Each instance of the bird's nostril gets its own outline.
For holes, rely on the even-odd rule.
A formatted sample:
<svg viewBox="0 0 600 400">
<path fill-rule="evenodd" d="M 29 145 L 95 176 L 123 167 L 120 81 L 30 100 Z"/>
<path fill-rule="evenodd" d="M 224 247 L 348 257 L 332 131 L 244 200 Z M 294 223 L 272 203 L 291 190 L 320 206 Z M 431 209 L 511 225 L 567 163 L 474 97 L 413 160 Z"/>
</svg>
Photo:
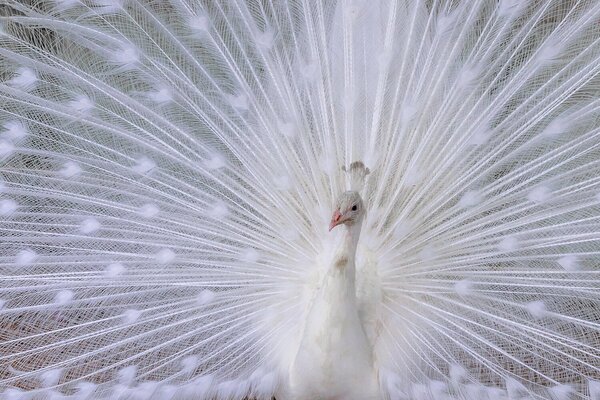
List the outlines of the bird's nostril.
<svg viewBox="0 0 600 400">
<path fill-rule="evenodd" d="M 334 213 L 333 218 L 332 216 L 332 221 L 337 222 L 341 219 L 341 215 L 342 216 L 340 212 L 336 210 Z"/>
</svg>

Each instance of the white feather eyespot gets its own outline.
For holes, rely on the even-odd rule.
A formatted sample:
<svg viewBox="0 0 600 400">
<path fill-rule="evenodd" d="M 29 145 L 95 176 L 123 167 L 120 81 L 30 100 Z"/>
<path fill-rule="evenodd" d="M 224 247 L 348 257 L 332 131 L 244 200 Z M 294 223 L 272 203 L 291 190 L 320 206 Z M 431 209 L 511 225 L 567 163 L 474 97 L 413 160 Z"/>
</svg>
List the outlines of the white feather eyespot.
<svg viewBox="0 0 600 400">
<path fill-rule="evenodd" d="M 29 132 L 26 125 L 23 122 L 16 120 L 6 122 L 3 126 L 4 130 L 0 135 L 0 136 L 7 140 L 9 140 L 13 142 L 17 142 L 21 140 L 27 136 Z"/>
<path fill-rule="evenodd" d="M 125 324 L 132 324 L 136 322 L 140 317 L 142 313 L 140 310 L 136 309 L 127 309 L 122 315 L 122 322 Z"/>
<path fill-rule="evenodd" d="M 11 199 L 0 199 L 0 216 L 9 216 L 15 212 L 18 208 L 18 203 L 15 201 Z"/>
<path fill-rule="evenodd" d="M 80 225 L 79 230 L 82 234 L 87 235 L 88 235 L 92 234 L 96 232 L 101 228 L 101 224 L 96 217 L 88 217 L 83 220 Z"/>
<path fill-rule="evenodd" d="M 267 31 L 257 33 L 256 36 L 256 42 L 259 47 L 264 50 L 269 50 L 273 47 L 274 43 L 274 38 L 275 36 L 273 31 L 271 30 L 265 30 Z"/>
<path fill-rule="evenodd" d="M 240 94 L 236 95 L 228 96 L 228 100 L 232 107 L 241 112 L 244 111 L 248 110 L 249 106 L 248 97 L 244 94 Z"/>
<path fill-rule="evenodd" d="M 204 161 L 204 164 L 208 170 L 217 170 L 222 168 L 226 166 L 226 162 L 225 157 L 217 152 L 212 152 L 209 156 L 209 158 Z"/>
<path fill-rule="evenodd" d="M 82 94 L 78 95 L 67 103 L 67 107 L 69 107 L 75 114 L 88 115 L 95 108 L 95 104 L 92 99 Z"/>
<path fill-rule="evenodd" d="M 117 67 L 113 72 L 118 73 L 131 70 L 135 68 L 140 61 L 140 52 L 138 48 L 132 44 L 128 43 L 123 43 L 120 47 L 113 50 L 109 52 L 110 61 Z"/>
<path fill-rule="evenodd" d="M 190 28 L 194 31 L 199 32 L 207 32 L 210 26 L 210 22 L 208 17 L 206 15 L 200 14 L 189 19 L 188 24 Z"/>
<path fill-rule="evenodd" d="M 67 178 L 74 178 L 80 175 L 82 171 L 82 170 L 81 166 L 77 163 L 72 161 L 67 161 L 58 172 L 62 177 Z"/>
<path fill-rule="evenodd" d="M 513 236 L 508 236 L 504 238 L 499 242 L 498 246 L 498 250 L 505 252 L 509 252 L 514 251 L 518 249 L 520 245 L 518 239 Z"/>
<path fill-rule="evenodd" d="M 483 201 L 483 198 L 481 194 L 477 191 L 473 190 L 468 190 L 470 191 L 465 192 L 458 202 L 459 206 L 463 208 L 468 208 L 473 207 L 479 204 Z"/>
<path fill-rule="evenodd" d="M 292 138 L 296 135 L 296 131 L 295 126 L 293 123 L 289 122 L 283 122 L 279 121 L 277 125 L 278 131 L 286 137 L 291 138 Z"/>
<path fill-rule="evenodd" d="M 220 220 L 221 220 L 225 218 L 230 215 L 230 211 L 228 206 L 224 202 L 220 201 L 218 201 L 218 202 L 212 205 L 209 211 L 209 216 L 215 219 Z"/>
<path fill-rule="evenodd" d="M 166 265 L 171 263 L 175 260 L 176 256 L 175 252 L 169 248 L 165 248 L 160 250 L 155 254 L 155 259 L 159 264 Z"/>
<path fill-rule="evenodd" d="M 551 197 L 552 194 L 550 188 L 546 186 L 538 186 L 532 190 L 528 193 L 527 198 L 531 201 L 539 204 L 547 202 Z"/>
<path fill-rule="evenodd" d="M 545 302 L 541 300 L 535 300 L 537 301 L 533 301 L 526 304 L 526 309 L 532 317 L 539 319 L 544 317 L 547 315 L 547 311 Z"/>
<path fill-rule="evenodd" d="M 29 91 L 35 88 L 38 81 L 38 78 L 36 73 L 33 69 L 25 67 L 21 67 L 15 72 L 13 76 L 7 83 L 11 86 L 25 91 Z"/>
<path fill-rule="evenodd" d="M 212 303 L 216 298 L 216 292 L 215 292 L 211 290 L 205 289 L 198 296 L 197 301 L 199 305 L 206 305 Z"/>
<path fill-rule="evenodd" d="M 18 252 L 15 259 L 15 264 L 20 267 L 31 265 L 38 258 L 38 254 L 34 251 L 30 249 L 25 249 Z"/>
<path fill-rule="evenodd" d="M 470 280 L 466 279 L 459 281 L 455 283 L 454 288 L 457 294 L 463 297 L 465 297 L 471 295 L 473 291 L 473 284 Z"/>
<path fill-rule="evenodd" d="M 246 262 L 251 263 L 255 263 L 259 260 L 260 256 L 260 253 L 256 250 L 252 248 L 245 248 L 247 249 L 243 249 L 242 253 L 240 255 L 240 259 Z"/>
<path fill-rule="evenodd" d="M 157 167 L 156 163 L 153 160 L 146 156 L 140 156 L 135 160 L 135 164 L 132 166 L 132 170 L 137 173 L 144 175 L 148 174 Z"/>
<path fill-rule="evenodd" d="M 74 292 L 70 290 L 62 290 L 58 292 L 57 292 L 54 298 L 54 304 L 59 306 L 63 306 L 71 302 L 74 296 Z"/>
<path fill-rule="evenodd" d="M 123 264 L 119 263 L 110 263 L 106 268 L 104 272 L 105 272 L 105 276 L 113 278 L 123 274 L 126 270 L 125 266 Z"/>
<path fill-rule="evenodd" d="M 118 371 L 118 381 L 122 384 L 128 386 L 130 386 L 136 378 L 137 374 L 138 367 L 136 365 L 133 365 L 125 367 Z"/>
<path fill-rule="evenodd" d="M 160 210 L 160 208 L 155 204 L 150 203 L 146 203 L 137 209 L 137 213 L 144 218 L 149 219 L 155 217 L 159 214 Z"/>
<path fill-rule="evenodd" d="M 557 261 L 566 271 L 576 271 L 580 269 L 580 265 L 579 260 L 577 256 L 573 254 L 569 254 L 559 258 Z"/>
<path fill-rule="evenodd" d="M 147 92 L 146 96 L 149 100 L 158 105 L 164 105 L 173 101 L 173 94 L 170 88 L 166 86 L 160 86 L 154 90 Z"/>
</svg>

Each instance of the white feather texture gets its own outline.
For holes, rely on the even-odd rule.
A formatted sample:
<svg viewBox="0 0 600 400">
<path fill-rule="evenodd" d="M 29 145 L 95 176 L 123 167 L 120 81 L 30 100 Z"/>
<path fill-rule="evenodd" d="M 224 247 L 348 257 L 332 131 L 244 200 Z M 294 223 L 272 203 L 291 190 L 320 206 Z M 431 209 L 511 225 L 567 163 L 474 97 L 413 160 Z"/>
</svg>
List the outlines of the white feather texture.
<svg viewBox="0 0 600 400">
<path fill-rule="evenodd" d="M 396 0 L 282 1 L 228 0 L 4 0 L 0 14 L 0 397 L 8 399 L 301 399 L 288 390 L 291 380 L 316 380 L 315 371 L 330 371 L 335 382 L 318 390 L 321 399 L 360 398 L 367 390 L 356 376 L 374 377 L 380 399 L 598 399 L 600 390 L 600 2 L 594 0 Z M 366 210 L 356 254 L 356 287 L 348 296 L 355 303 L 326 303 L 338 290 L 326 280 L 342 229 L 327 232 L 336 197 L 348 187 L 343 169 L 359 159 L 371 170 L 361 194 Z M 322 303 L 326 321 L 336 321 L 356 312 L 365 337 L 334 343 L 341 356 L 299 354 L 309 312 Z M 323 330 L 331 336 L 338 327 L 324 321 Z M 289 372 L 298 358 L 305 367 Z"/>
</svg>

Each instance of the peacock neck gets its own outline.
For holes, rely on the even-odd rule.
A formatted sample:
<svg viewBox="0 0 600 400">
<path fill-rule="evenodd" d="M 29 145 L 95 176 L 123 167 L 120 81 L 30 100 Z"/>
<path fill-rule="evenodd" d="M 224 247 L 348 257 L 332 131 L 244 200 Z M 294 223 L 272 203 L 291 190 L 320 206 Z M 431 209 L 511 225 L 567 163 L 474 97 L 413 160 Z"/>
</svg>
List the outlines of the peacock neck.
<svg viewBox="0 0 600 400">
<path fill-rule="evenodd" d="M 330 270 L 330 277 L 334 279 L 339 279 L 343 281 L 348 290 L 344 292 L 354 297 L 355 295 L 355 260 L 358 242 L 360 236 L 361 224 L 359 222 L 352 225 L 345 226 L 343 238 L 334 258 L 333 264 Z"/>
<path fill-rule="evenodd" d="M 317 292 L 309 306 L 298 350 L 290 371 L 290 399 L 374 399 L 381 397 L 363 396 L 356 389 L 371 391 L 371 372 L 373 368 L 371 350 L 358 313 L 355 284 L 355 256 L 360 233 L 360 222 L 350 226 L 344 226 L 343 236 L 339 240 L 331 263 Z"/>
<path fill-rule="evenodd" d="M 361 230 L 361 224 L 360 222 L 345 227 L 343 246 L 344 252 L 350 257 L 354 260 L 356 253 Z"/>
</svg>

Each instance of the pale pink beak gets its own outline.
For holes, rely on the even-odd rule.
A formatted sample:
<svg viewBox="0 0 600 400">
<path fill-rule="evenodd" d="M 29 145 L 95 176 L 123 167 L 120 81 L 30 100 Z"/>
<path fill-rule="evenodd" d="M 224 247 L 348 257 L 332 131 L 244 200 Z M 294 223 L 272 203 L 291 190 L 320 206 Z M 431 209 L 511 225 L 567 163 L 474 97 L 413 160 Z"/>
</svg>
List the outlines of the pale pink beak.
<svg viewBox="0 0 600 400">
<path fill-rule="evenodd" d="M 342 215 L 339 210 L 335 210 L 335 211 L 332 217 L 329 227 L 329 231 L 330 231 L 336 226 L 343 222 L 342 217 Z"/>
</svg>

